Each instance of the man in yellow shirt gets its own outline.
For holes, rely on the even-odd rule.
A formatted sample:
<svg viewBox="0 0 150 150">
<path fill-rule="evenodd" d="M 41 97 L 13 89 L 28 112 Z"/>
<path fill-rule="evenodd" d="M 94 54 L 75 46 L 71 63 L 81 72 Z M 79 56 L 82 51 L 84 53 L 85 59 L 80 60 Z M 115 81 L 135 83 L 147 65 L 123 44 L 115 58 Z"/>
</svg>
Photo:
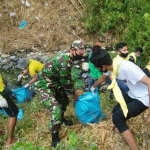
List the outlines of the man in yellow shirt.
<svg viewBox="0 0 150 150">
<path fill-rule="evenodd" d="M 134 52 L 130 53 L 127 58 L 127 60 L 132 61 L 130 62 L 136 63 L 137 60 L 135 59 L 141 55 L 142 52 L 143 54 L 143 49 L 141 47 L 137 47 Z"/>
<path fill-rule="evenodd" d="M 9 95 L 10 95 L 8 88 L 3 84 L 3 80 L 1 74 L 0 77 L 0 109 L 3 108 L 8 115 L 9 116 L 8 131 L 6 143 L 5 143 L 7 147 L 11 146 L 18 141 L 18 139 L 14 137 L 15 125 L 16 127 L 17 120 L 17 116 L 19 112 L 18 108 L 14 102 L 12 100 Z M 4 130 L 0 130 L 0 134 L 5 134 L 5 131 Z"/>
<path fill-rule="evenodd" d="M 22 70 L 25 69 L 22 74 L 21 73 L 18 77 L 18 82 L 25 74 L 29 73 L 29 75 L 33 78 L 28 82 L 30 83 L 28 83 L 23 87 L 27 87 L 31 84 L 37 81 L 37 75 L 41 70 L 43 67 L 45 65 L 40 62 L 36 60 L 26 58 L 22 58 L 20 59 L 19 59 L 18 63 L 17 68 L 22 69 Z"/>
</svg>

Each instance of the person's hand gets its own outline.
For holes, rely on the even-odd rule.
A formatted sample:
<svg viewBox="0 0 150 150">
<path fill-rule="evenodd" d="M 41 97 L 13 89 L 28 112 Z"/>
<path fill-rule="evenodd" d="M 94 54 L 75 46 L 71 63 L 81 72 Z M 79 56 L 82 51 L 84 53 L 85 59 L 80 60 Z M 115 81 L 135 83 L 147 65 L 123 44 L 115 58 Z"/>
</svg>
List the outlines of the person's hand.
<svg viewBox="0 0 150 150">
<path fill-rule="evenodd" d="M 90 89 L 94 96 L 94 94 L 95 88 L 92 86 L 91 89 Z"/>
<path fill-rule="evenodd" d="M 8 104 L 5 98 L 3 98 L 0 94 L 0 107 L 8 107 Z"/>
<path fill-rule="evenodd" d="M 89 63 L 85 62 L 83 63 L 82 64 L 82 70 L 84 71 L 88 71 L 89 69 Z"/>
<path fill-rule="evenodd" d="M 23 86 L 26 88 L 29 86 L 29 83 L 28 82 L 27 84 Z"/>
<path fill-rule="evenodd" d="M 76 91 L 73 93 L 73 99 L 74 101 L 78 100 L 78 95 Z"/>
<path fill-rule="evenodd" d="M 19 74 L 21 75 L 18 75 L 18 82 L 23 76 L 23 74 Z"/>
</svg>

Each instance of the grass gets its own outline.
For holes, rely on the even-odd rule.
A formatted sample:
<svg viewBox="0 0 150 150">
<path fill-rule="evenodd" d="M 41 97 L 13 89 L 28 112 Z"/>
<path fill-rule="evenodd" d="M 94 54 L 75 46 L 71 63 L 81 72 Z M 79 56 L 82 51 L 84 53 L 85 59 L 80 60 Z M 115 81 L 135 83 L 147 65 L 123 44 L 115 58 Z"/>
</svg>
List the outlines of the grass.
<svg viewBox="0 0 150 150">
<path fill-rule="evenodd" d="M 74 111 L 73 106 L 73 101 L 70 101 L 70 103 L 65 114 L 66 119 L 71 119 L 75 125 L 67 127 L 63 125 L 60 131 L 60 138 L 63 140 L 59 146 L 60 150 L 118 150 L 127 150 L 129 149 L 127 145 L 124 141 L 120 134 L 111 132 L 113 125 L 111 119 L 111 112 L 113 107 L 117 102 L 114 100 L 109 100 L 110 91 L 105 90 L 105 91 L 100 93 L 102 110 L 107 116 L 107 121 L 100 121 L 100 123 L 87 126 L 82 125 L 77 118 Z M 48 110 L 44 108 L 37 97 L 30 101 L 22 104 L 17 104 L 20 109 L 21 107 L 24 111 L 24 116 L 22 120 L 18 120 L 15 132 L 15 136 L 20 138 L 20 142 L 16 144 L 9 149 L 14 150 L 51 150 L 51 137 L 50 133 L 48 129 L 49 117 L 50 115 Z M 134 118 L 129 120 L 128 123 L 133 131 L 134 131 L 134 135 L 136 140 L 140 146 L 142 150 L 144 150 L 144 141 L 147 149 L 150 144 L 147 139 L 149 138 L 149 129 L 145 125 L 145 116 L 144 118 L 145 113 L 144 113 L 136 118 Z M 0 114 L 0 119 L 1 129 L 7 129 L 8 118 Z M 0 136 L 0 149 L 4 149 L 5 141 L 8 135 Z"/>
</svg>

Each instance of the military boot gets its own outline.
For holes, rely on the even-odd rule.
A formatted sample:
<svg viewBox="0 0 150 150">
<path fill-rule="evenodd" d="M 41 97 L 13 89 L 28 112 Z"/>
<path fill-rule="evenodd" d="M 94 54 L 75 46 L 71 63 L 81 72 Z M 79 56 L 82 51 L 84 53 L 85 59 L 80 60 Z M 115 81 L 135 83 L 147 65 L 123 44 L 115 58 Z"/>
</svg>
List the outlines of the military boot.
<svg viewBox="0 0 150 150">
<path fill-rule="evenodd" d="M 73 125 L 73 122 L 70 120 L 66 120 L 64 117 L 64 111 L 62 114 L 62 124 L 66 125 L 64 126 L 69 126 Z"/>
<path fill-rule="evenodd" d="M 56 133 L 52 133 L 52 147 L 55 148 L 60 141 L 58 132 L 54 132 Z"/>
</svg>

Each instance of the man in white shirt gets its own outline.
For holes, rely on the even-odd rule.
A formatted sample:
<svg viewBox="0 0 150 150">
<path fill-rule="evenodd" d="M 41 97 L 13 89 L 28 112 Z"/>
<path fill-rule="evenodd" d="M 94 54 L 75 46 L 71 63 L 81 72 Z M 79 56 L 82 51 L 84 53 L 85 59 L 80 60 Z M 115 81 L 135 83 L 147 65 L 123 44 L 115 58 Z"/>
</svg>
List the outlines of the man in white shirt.
<svg viewBox="0 0 150 150">
<path fill-rule="evenodd" d="M 130 119 L 131 117 L 135 117 L 144 111 L 148 108 L 149 108 L 149 112 L 147 121 L 148 123 L 149 128 L 150 126 L 150 78 L 148 78 L 145 74 L 138 66 L 133 63 L 129 61 L 123 60 L 120 64 L 116 78 L 123 81 L 128 87 L 129 89 L 128 93 L 125 95 L 123 95 L 125 101 L 128 109 L 127 117 L 125 117 L 122 110 L 120 106 L 120 104 L 118 104 L 113 108 L 112 115 L 112 120 L 115 126 L 124 138 L 131 150 L 139 150 L 132 133 L 131 132 L 127 124 L 126 125 L 126 120 Z M 99 46 L 99 50 L 95 51 L 92 55 L 90 59 L 90 60 L 97 68 L 103 72 L 108 72 L 104 74 L 103 75 L 103 76 L 99 78 L 97 82 L 95 83 L 91 89 L 92 93 L 94 91 L 95 87 L 104 82 L 114 69 L 113 66 L 113 62 L 109 54 L 104 50 L 102 50 Z"/>
</svg>

